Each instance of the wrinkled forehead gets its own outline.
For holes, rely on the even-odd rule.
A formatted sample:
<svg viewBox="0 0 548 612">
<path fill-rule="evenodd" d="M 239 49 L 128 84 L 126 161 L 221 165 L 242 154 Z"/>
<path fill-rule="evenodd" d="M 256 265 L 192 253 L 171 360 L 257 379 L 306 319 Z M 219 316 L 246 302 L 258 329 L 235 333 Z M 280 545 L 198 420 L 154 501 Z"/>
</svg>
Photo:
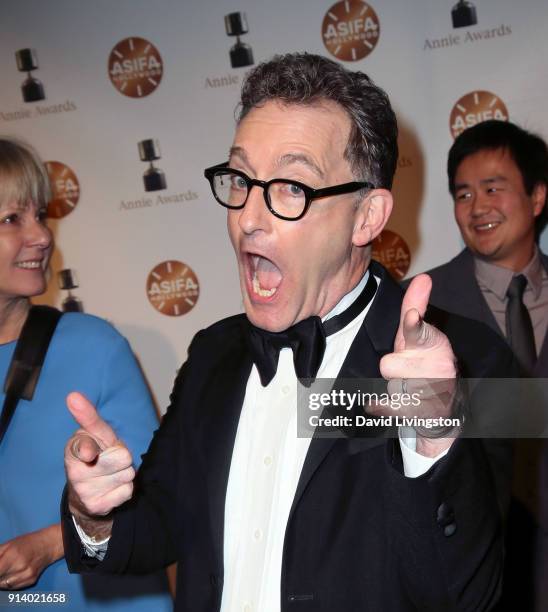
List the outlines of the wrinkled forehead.
<svg viewBox="0 0 548 612">
<path fill-rule="evenodd" d="M 290 160 L 296 163 L 307 162 L 309 166 L 318 168 L 317 174 L 326 174 L 329 170 L 338 171 L 340 166 L 346 166 L 345 152 L 350 134 L 350 120 L 346 112 L 337 104 L 328 100 L 323 100 L 305 104 L 287 103 L 277 100 L 270 100 L 260 105 L 253 107 L 238 124 L 231 150 L 231 157 L 237 155 L 250 166 L 263 165 L 270 161 L 274 165 L 286 165 Z"/>
</svg>

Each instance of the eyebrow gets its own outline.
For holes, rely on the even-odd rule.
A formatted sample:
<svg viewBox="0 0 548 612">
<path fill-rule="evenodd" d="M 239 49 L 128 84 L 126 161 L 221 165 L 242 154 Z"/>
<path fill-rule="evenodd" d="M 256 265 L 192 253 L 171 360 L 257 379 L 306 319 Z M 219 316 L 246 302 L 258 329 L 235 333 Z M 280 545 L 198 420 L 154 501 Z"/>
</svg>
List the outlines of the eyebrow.
<svg viewBox="0 0 548 612">
<path fill-rule="evenodd" d="M 14 210 L 18 212 L 25 211 L 31 208 L 35 208 L 35 210 L 41 210 L 47 208 L 47 205 L 40 205 L 33 203 L 35 202 L 18 200 L 14 201 L 10 200 L 5 201 L 0 203 L 0 214 L 8 210 Z"/>
<path fill-rule="evenodd" d="M 245 151 L 242 147 L 236 146 L 232 146 L 229 150 L 229 159 L 234 156 L 238 156 L 239 157 L 248 165 L 249 165 L 249 160 Z"/>
<path fill-rule="evenodd" d="M 278 161 L 278 167 L 286 166 L 295 163 L 299 163 L 304 165 L 311 169 L 318 177 L 322 179 L 324 178 L 324 174 L 318 165 L 314 162 L 312 158 L 305 154 L 301 153 L 289 153 L 282 156 Z"/>
<path fill-rule="evenodd" d="M 301 153 L 289 153 L 280 157 L 276 164 L 278 168 L 290 165 L 294 163 L 299 163 L 304 165 L 311 169 L 319 178 L 324 179 L 324 173 L 316 163 L 308 155 Z M 253 169 L 246 152 L 242 147 L 234 146 L 229 149 L 229 159 L 234 156 L 239 157 L 252 171 Z"/>
<path fill-rule="evenodd" d="M 505 176 L 497 175 L 496 176 L 483 179 L 480 180 L 480 185 L 489 185 L 498 182 L 508 182 L 508 180 Z M 454 189 L 456 191 L 466 188 L 470 187 L 470 183 L 456 183 Z"/>
</svg>

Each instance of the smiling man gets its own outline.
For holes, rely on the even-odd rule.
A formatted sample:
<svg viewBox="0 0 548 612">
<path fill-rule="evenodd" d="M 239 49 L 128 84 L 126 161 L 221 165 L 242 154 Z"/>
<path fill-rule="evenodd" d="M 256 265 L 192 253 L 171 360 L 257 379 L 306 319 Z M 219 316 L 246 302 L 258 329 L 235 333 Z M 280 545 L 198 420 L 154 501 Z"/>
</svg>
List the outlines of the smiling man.
<svg viewBox="0 0 548 612">
<path fill-rule="evenodd" d="M 454 214 L 466 248 L 451 261 L 428 272 L 434 282 L 430 301 L 440 308 L 485 323 L 506 341 L 515 354 L 524 376 L 548 378 L 548 257 L 539 250 L 537 239 L 546 222 L 546 202 L 548 187 L 548 147 L 542 139 L 512 123 L 492 120 L 481 123 L 463 132 L 455 141 L 449 152 L 448 161 L 449 190 L 454 199 Z M 537 440 L 519 440 L 516 446 L 513 493 L 509 512 L 504 590 L 500 610 L 545 610 L 548 605 L 548 501 L 546 492 L 548 473 L 548 449 Z M 467 340 L 474 346 L 475 338 L 470 334 Z"/>
<path fill-rule="evenodd" d="M 548 188 L 548 148 L 540 137 L 529 133 L 512 123 L 493 120 L 481 123 L 463 132 L 455 141 L 449 153 L 448 164 L 449 189 L 454 199 L 454 214 L 466 247 L 459 255 L 446 264 L 427 272 L 433 279 L 432 303 L 442 308 L 483 322 L 507 340 L 527 373 L 541 377 L 548 376 L 548 257 L 537 247 L 537 237 L 545 224 L 546 214 L 545 207 Z M 523 328 L 515 329 L 514 302 L 522 312 L 524 319 Z"/>
<path fill-rule="evenodd" d="M 447 379 L 451 391 L 456 374 L 455 358 L 447 336 L 424 320 L 431 284 L 427 276 L 417 278 L 404 296 L 382 267 L 371 261 L 371 242 L 385 226 L 392 208 L 391 186 L 397 160 L 397 125 L 388 98 L 367 76 L 319 56 L 293 53 L 256 66 L 243 85 L 240 116 L 228 161 L 205 170 L 216 201 L 227 209 L 228 231 L 237 256 L 245 313 L 224 320 L 196 334 L 175 384 L 171 403 L 134 483 L 130 457 L 123 443 L 80 394 L 69 395 L 68 406 L 82 429 L 67 443 L 65 461 L 69 482 L 63 508 L 65 544 L 72 571 L 145 572 L 178 560 L 176 610 L 191 612 L 285 612 L 291 610 L 335 611 L 488 610 L 498 595 L 502 552 L 493 485 L 482 446 L 474 440 L 455 439 L 456 432 L 438 431 L 434 437 L 420 431 L 409 439 L 297 437 L 297 389 L 314 378 L 364 379 L 383 376 L 403 391 L 414 377 Z"/>
</svg>

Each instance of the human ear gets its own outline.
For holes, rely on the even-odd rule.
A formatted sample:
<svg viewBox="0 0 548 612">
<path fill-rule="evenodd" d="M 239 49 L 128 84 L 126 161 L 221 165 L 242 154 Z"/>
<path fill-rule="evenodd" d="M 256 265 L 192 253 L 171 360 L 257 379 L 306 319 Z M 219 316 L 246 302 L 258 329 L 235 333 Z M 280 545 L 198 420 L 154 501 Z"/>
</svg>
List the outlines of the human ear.
<svg viewBox="0 0 548 612">
<path fill-rule="evenodd" d="M 358 202 L 352 239 L 353 244 L 359 247 L 367 245 L 375 239 L 381 232 L 384 228 L 390 216 L 393 205 L 393 198 L 391 192 L 385 189 L 374 189 L 365 195 L 360 202 Z"/>
<path fill-rule="evenodd" d="M 545 205 L 547 192 L 547 185 L 544 183 L 538 183 L 533 189 L 531 197 L 533 204 L 533 213 L 536 218 L 539 214 L 540 215 Z"/>
</svg>

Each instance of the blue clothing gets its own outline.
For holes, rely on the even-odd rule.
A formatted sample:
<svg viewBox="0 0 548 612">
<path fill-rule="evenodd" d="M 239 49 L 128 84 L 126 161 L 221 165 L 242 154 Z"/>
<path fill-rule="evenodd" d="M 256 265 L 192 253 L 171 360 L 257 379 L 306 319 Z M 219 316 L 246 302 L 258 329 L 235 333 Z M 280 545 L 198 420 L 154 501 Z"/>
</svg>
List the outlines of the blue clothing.
<svg viewBox="0 0 548 612">
<path fill-rule="evenodd" d="M 158 423 L 143 377 L 127 342 L 111 325 L 96 317 L 78 313 L 66 313 L 61 318 L 51 342 L 32 402 L 21 399 L 0 448 L 0 543 L 5 542 L 15 537 L 59 522 L 59 505 L 65 481 L 63 459 L 64 445 L 78 427 L 66 406 L 65 398 L 70 391 L 80 391 L 97 407 L 102 417 L 109 423 L 131 451 L 135 465 L 139 464 Z M 62 610 L 114 612 L 131 611 L 153 612 L 173 610 L 164 572 L 151 576 L 92 576 L 69 574 L 65 561 L 61 559 L 47 568 L 31 590 L 69 593 L 69 605 L 62 606 Z M 0 346 L 0 381 L 4 381 L 16 341 Z M 0 401 L 5 399 L 2 391 Z"/>
</svg>

